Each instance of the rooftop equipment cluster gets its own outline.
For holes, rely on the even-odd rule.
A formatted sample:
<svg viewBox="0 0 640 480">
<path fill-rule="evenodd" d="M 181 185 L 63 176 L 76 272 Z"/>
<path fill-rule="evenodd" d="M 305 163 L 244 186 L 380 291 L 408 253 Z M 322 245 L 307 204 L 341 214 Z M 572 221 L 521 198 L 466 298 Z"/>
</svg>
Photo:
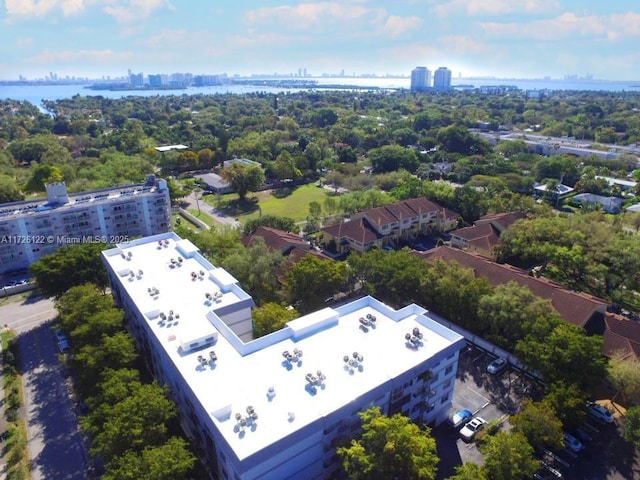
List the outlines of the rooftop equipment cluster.
<svg viewBox="0 0 640 480">
<path fill-rule="evenodd" d="M 212 351 L 209 351 L 209 359 L 202 355 L 198 355 L 197 359 L 199 363 L 200 367 L 204 368 L 205 367 L 211 363 L 215 363 L 218 359 L 216 354 L 214 350 L 210 350 Z"/>
<path fill-rule="evenodd" d="M 359 368 L 361 365 L 364 359 L 362 355 L 357 352 L 353 352 L 352 357 L 347 356 L 346 354 L 343 358 L 343 360 L 345 364 L 352 368 Z"/>
<path fill-rule="evenodd" d="M 197 279 L 203 280 L 205 276 L 205 274 L 204 270 L 200 270 L 199 272 L 192 271 L 191 274 L 192 281 L 194 281 Z"/>
<path fill-rule="evenodd" d="M 182 257 L 177 257 L 177 259 L 171 258 L 170 261 L 170 268 L 181 267 L 183 262 L 183 261 Z"/>
<path fill-rule="evenodd" d="M 405 340 L 407 341 L 407 345 L 411 348 L 419 348 L 423 344 L 422 339 L 423 339 L 423 335 L 420 331 L 418 327 L 414 327 L 412 333 L 407 333 L 405 336 Z"/>
<path fill-rule="evenodd" d="M 312 373 L 307 373 L 305 377 L 307 382 L 311 385 L 314 386 L 322 385 L 323 384 L 326 377 L 321 371 L 322 370 L 318 370 L 315 375 Z"/>
<path fill-rule="evenodd" d="M 286 361 L 290 363 L 298 363 L 303 355 L 303 353 L 301 349 L 295 348 L 292 353 L 287 350 L 283 351 L 282 354 Z"/>
<path fill-rule="evenodd" d="M 169 240 L 165 239 L 164 241 L 162 240 L 158 240 L 158 245 L 157 249 L 167 248 L 169 244 Z"/>
<path fill-rule="evenodd" d="M 247 426 L 254 425 L 256 420 L 259 418 L 253 406 L 246 406 L 246 416 L 238 412 L 235 414 L 236 424 L 234 429 L 242 433 Z"/>
<path fill-rule="evenodd" d="M 358 327 L 366 333 L 369 331 L 369 328 L 375 328 L 376 318 L 376 316 L 371 314 L 372 313 L 367 313 L 365 317 L 360 317 L 359 320 L 360 326 Z"/>
</svg>

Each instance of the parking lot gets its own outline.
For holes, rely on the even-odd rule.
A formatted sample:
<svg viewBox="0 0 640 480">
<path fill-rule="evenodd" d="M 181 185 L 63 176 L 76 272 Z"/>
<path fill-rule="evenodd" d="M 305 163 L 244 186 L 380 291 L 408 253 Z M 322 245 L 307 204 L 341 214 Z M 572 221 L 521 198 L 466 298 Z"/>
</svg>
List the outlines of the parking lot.
<svg viewBox="0 0 640 480">
<path fill-rule="evenodd" d="M 502 429 L 510 429 L 509 416 L 518 412 L 523 399 L 527 396 L 538 400 L 542 394 L 542 387 L 538 382 L 510 366 L 496 374 L 487 373 L 487 366 L 496 358 L 478 348 L 470 347 L 461 352 L 452 402 L 452 412 L 465 409 L 489 422 L 496 420 L 502 421 Z M 460 438 L 458 432 L 445 422 L 434 430 L 438 445 L 439 455 L 441 459 L 439 478 L 446 478 L 454 473 L 454 466 L 469 462 L 481 464 L 484 458 L 473 442 L 467 443 Z"/>
<path fill-rule="evenodd" d="M 518 412 L 525 397 L 540 400 L 543 395 L 543 386 L 537 380 L 510 366 L 496 374 L 488 373 L 487 366 L 496 358 L 487 352 L 471 346 L 461 352 L 452 402 L 452 412 L 466 409 L 489 422 L 496 420 L 502 421 L 502 429 L 510 430 L 509 417 Z M 565 449 L 554 453 L 556 459 L 554 465 L 562 474 L 562 478 L 573 480 L 627 480 L 640 478 L 640 465 L 637 458 L 637 452 L 622 440 L 622 430 L 619 422 L 608 425 L 590 417 L 583 429 L 591 438 L 584 441 L 584 450 L 576 454 Z M 438 453 L 441 461 L 437 478 L 444 479 L 452 475 L 456 466 L 468 462 L 482 464 L 484 457 L 473 442 L 467 443 L 460 438 L 458 431 L 445 422 L 432 431 L 437 441 Z"/>
</svg>

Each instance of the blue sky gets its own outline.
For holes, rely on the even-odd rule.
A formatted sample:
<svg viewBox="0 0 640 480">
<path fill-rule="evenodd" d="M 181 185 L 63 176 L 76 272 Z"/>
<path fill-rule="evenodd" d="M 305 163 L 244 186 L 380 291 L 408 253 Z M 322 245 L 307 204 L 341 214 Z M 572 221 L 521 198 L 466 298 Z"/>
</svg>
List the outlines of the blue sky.
<svg viewBox="0 0 640 480">
<path fill-rule="evenodd" d="M 348 0 L 299 2 L 279 0 L 0 0 L 0 79 L 43 77 L 49 73 L 98 77 L 125 75 L 129 68 L 135 72 L 154 73 L 188 72 L 217 74 L 289 73 L 305 67 L 310 74 L 340 73 L 408 74 L 417 64 L 429 67 L 449 66 L 455 77 L 487 75 L 505 78 L 562 78 L 568 73 L 610 80 L 640 80 L 640 5 L 637 0 L 594 1 L 572 0 Z"/>
</svg>

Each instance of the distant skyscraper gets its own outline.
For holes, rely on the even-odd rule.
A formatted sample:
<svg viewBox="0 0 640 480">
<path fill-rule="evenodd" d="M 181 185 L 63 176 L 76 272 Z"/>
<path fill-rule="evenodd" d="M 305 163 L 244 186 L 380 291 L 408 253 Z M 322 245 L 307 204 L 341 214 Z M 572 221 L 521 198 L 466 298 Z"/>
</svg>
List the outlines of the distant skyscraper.
<svg viewBox="0 0 640 480">
<path fill-rule="evenodd" d="M 417 67 L 411 71 L 411 84 L 410 88 L 412 92 L 425 90 L 430 87 L 431 79 L 431 72 L 425 67 Z"/>
<path fill-rule="evenodd" d="M 440 90 L 447 90 L 451 89 L 451 82 L 452 72 L 448 68 L 444 67 L 439 67 L 434 74 L 434 88 Z"/>
</svg>

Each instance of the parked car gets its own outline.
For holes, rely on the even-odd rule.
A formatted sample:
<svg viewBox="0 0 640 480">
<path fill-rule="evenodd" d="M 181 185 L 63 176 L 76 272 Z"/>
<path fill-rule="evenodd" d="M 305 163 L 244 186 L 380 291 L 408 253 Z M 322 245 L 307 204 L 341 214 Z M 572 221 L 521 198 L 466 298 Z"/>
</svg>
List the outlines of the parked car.
<svg viewBox="0 0 640 480">
<path fill-rule="evenodd" d="M 70 347 L 69 342 L 66 339 L 58 341 L 58 349 L 60 353 L 65 354 L 63 353 L 67 353 L 70 351 Z"/>
<path fill-rule="evenodd" d="M 483 429 L 487 425 L 487 421 L 480 417 L 476 417 L 466 423 L 464 427 L 460 431 L 460 435 L 463 440 L 468 441 L 472 441 L 476 434 Z"/>
<path fill-rule="evenodd" d="M 498 357 L 490 363 L 487 367 L 487 372 L 494 375 L 499 373 L 503 371 L 507 366 L 508 365 L 506 359 L 499 357 Z"/>
<path fill-rule="evenodd" d="M 587 405 L 588 412 L 590 416 L 605 423 L 614 423 L 614 417 L 612 413 L 605 407 L 596 403 L 592 402 Z"/>
<path fill-rule="evenodd" d="M 584 445 L 575 437 L 569 433 L 565 432 L 564 435 L 564 442 L 566 447 L 574 453 L 578 453 L 584 449 Z"/>
<path fill-rule="evenodd" d="M 68 343 L 68 339 L 67 338 L 64 334 L 61 329 L 57 328 L 54 331 L 55 338 L 57 342 L 59 342 L 63 341 Z"/>
<path fill-rule="evenodd" d="M 469 410 L 464 409 L 456 412 L 451 415 L 448 420 L 449 424 L 453 427 L 457 429 L 458 428 L 469 421 L 473 417 L 473 413 Z"/>
</svg>

